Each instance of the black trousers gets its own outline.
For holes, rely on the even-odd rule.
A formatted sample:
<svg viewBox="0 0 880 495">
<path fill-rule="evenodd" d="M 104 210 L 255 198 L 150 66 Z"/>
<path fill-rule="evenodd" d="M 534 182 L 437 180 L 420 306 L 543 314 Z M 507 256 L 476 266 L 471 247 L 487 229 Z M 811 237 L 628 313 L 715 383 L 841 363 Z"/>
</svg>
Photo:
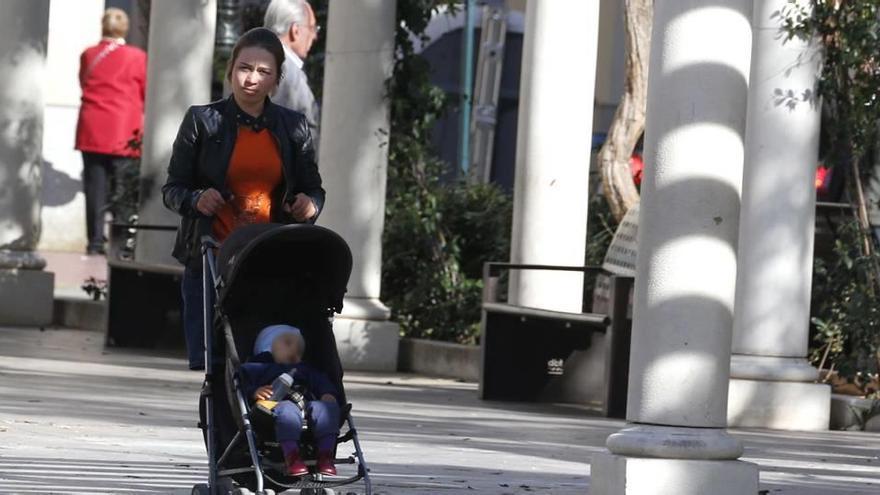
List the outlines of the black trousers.
<svg viewBox="0 0 880 495">
<path fill-rule="evenodd" d="M 121 198 L 125 196 L 123 176 L 131 171 L 137 165 L 134 159 L 128 157 L 88 152 L 82 152 L 84 166 L 82 175 L 86 206 L 87 250 L 104 249 L 104 217 L 109 208 L 111 198 Z"/>
</svg>

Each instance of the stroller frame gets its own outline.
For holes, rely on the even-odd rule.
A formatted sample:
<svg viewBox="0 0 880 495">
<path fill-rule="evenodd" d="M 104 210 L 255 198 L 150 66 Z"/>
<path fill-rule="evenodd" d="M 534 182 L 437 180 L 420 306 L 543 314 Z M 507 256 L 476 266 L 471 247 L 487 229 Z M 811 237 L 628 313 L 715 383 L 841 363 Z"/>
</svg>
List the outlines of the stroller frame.
<svg viewBox="0 0 880 495">
<path fill-rule="evenodd" d="M 252 472 L 255 478 L 255 494 L 260 495 L 273 495 L 274 491 L 265 489 L 266 480 L 283 489 L 299 489 L 301 494 L 323 494 L 325 489 L 347 485 L 364 480 L 365 495 L 373 495 L 369 472 L 351 415 L 351 403 L 346 404 L 341 410 L 343 423 L 347 425 L 347 431 L 337 438 L 337 445 L 352 441 L 355 451 L 349 458 L 335 459 L 336 464 L 357 464 L 358 474 L 347 478 L 326 480 L 319 474 L 306 475 L 291 483 L 273 479 L 264 470 L 264 466 L 268 465 L 281 471 L 285 465 L 276 466 L 260 456 L 256 433 L 250 419 L 250 409 L 242 391 L 240 379 L 236 370 L 240 364 L 231 325 L 225 315 L 221 318 L 227 355 L 226 371 L 232 376 L 216 377 L 214 371 L 213 348 L 215 311 L 210 294 L 214 294 L 215 305 L 217 300 L 216 292 L 224 282 L 217 274 L 214 250 L 219 248 L 219 244 L 213 237 L 206 235 L 201 238 L 202 270 L 202 307 L 203 315 L 205 376 L 200 399 L 204 401 L 205 422 L 202 426 L 205 432 L 208 463 L 208 483 L 195 485 L 192 491 L 193 495 L 224 495 L 228 493 L 244 495 L 251 493 L 247 488 L 234 486 L 229 477 L 233 475 Z M 233 410 L 232 414 L 240 414 L 242 424 L 219 458 L 215 461 L 217 443 L 213 380 L 226 380 L 231 378 L 238 412 Z M 247 441 L 251 466 L 223 467 L 231 454 L 242 441 Z M 310 465 L 314 462 L 307 460 L 305 464 Z"/>
</svg>

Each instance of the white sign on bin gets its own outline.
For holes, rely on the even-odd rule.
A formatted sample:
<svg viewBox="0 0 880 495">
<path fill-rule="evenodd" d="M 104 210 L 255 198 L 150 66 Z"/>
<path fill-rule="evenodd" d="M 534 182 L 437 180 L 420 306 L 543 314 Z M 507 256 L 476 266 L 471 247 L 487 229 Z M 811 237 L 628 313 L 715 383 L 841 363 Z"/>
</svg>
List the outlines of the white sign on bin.
<svg viewBox="0 0 880 495">
<path fill-rule="evenodd" d="M 613 237 L 603 262 L 602 267 L 609 272 L 619 276 L 634 277 L 636 273 L 637 241 L 639 207 L 638 203 L 628 210 L 618 227 Z"/>
</svg>

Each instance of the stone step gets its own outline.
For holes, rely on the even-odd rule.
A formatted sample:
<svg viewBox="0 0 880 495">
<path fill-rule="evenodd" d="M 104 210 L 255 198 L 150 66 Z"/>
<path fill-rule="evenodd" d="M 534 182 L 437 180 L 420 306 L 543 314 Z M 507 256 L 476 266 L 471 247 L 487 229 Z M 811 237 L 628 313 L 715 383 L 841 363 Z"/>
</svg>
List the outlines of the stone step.
<svg viewBox="0 0 880 495">
<path fill-rule="evenodd" d="M 107 317 L 107 302 L 103 300 L 97 301 L 84 297 L 58 294 L 57 290 L 54 298 L 53 325 L 65 328 L 99 332 L 105 333 Z"/>
<path fill-rule="evenodd" d="M 462 381 L 473 382 L 478 382 L 480 374 L 481 351 L 479 346 L 474 345 L 470 346 L 452 343 L 411 338 L 402 338 L 399 343 L 398 370 L 417 373 L 422 375 L 457 379 Z"/>
<path fill-rule="evenodd" d="M 831 430 L 846 430 L 857 431 L 862 430 L 876 433 L 880 433 L 880 399 L 871 399 L 854 396 L 838 394 L 831 394 Z"/>
</svg>

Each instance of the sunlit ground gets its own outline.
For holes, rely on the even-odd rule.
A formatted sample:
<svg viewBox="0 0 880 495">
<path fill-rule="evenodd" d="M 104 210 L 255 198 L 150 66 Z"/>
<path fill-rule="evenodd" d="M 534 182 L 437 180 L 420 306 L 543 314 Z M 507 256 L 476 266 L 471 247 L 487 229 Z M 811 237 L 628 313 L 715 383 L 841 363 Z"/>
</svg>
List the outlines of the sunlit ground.
<svg viewBox="0 0 880 495">
<path fill-rule="evenodd" d="M 102 334 L 81 331 L 1 329 L 0 334 L 0 493 L 185 493 L 206 476 L 204 449 L 197 421 L 196 400 L 202 376 L 185 370 L 181 358 L 102 350 Z M 476 399 L 476 385 L 402 375 L 347 373 L 346 386 L 374 480 L 374 494 L 534 493 L 587 494 L 591 454 L 602 449 L 606 435 L 622 427 L 622 422 L 592 417 L 579 408 L 544 405 L 489 403 Z M 773 494 L 880 494 L 880 435 L 838 432 L 818 433 L 785 433 L 748 430 L 737 433 L 746 443 L 746 460 L 761 464 L 762 488 Z M 336 493 L 362 493 L 362 486 L 355 485 Z"/>
</svg>

